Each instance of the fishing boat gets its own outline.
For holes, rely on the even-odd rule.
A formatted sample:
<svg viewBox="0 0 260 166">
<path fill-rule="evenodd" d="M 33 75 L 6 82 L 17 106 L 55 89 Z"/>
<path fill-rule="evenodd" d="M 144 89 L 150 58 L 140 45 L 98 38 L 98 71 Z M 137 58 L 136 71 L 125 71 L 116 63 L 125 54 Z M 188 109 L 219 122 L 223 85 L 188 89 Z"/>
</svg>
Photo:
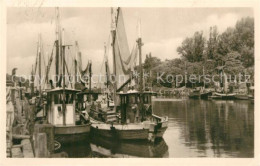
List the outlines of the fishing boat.
<svg viewBox="0 0 260 166">
<path fill-rule="evenodd" d="M 249 98 L 249 96 L 245 94 L 235 94 L 234 98 L 238 100 L 248 100 Z"/>
<path fill-rule="evenodd" d="M 230 100 L 231 100 L 235 99 L 235 95 L 237 94 L 233 93 L 220 93 L 217 92 L 213 93 L 214 94 L 210 97 L 213 99 Z"/>
<path fill-rule="evenodd" d="M 44 114 L 46 118 L 47 123 L 54 125 L 54 134 L 55 140 L 61 143 L 66 143 L 79 141 L 86 140 L 90 132 L 90 127 L 91 125 L 89 119 L 85 118 L 82 113 L 77 110 L 76 103 L 76 94 L 80 91 L 71 85 L 73 84 L 65 84 L 69 80 L 65 80 L 66 76 L 65 68 L 67 69 L 67 73 L 69 76 L 69 72 L 67 67 L 67 63 L 65 59 L 66 54 L 65 51 L 68 46 L 64 44 L 64 28 L 61 36 L 61 28 L 59 24 L 59 10 L 57 7 L 56 12 L 57 20 L 55 48 L 56 49 L 55 64 L 55 71 L 57 76 L 56 79 L 56 86 L 52 84 L 52 81 L 50 81 L 51 86 L 48 90 L 47 87 L 44 91 L 46 102 L 44 106 Z M 46 77 L 48 77 L 53 57 L 53 52 L 49 60 L 48 65 L 46 71 Z"/>
<path fill-rule="evenodd" d="M 222 74 L 224 79 L 223 82 L 223 89 L 219 92 L 214 92 L 211 97 L 213 99 L 228 100 L 234 100 L 235 98 L 236 93 L 233 93 L 227 89 L 229 89 L 229 82 L 228 82 L 226 73 L 224 71 L 224 67 L 226 66 L 221 66 L 217 68 L 220 72 L 221 76 Z"/>
<path fill-rule="evenodd" d="M 189 98 L 194 99 L 199 99 L 200 97 L 200 90 L 193 90 L 193 91 L 189 93 Z"/>
<path fill-rule="evenodd" d="M 202 91 L 204 92 L 200 92 L 200 98 L 203 99 L 208 99 L 211 95 L 212 97 L 212 92 L 210 91 Z"/>
<path fill-rule="evenodd" d="M 48 123 L 53 125 L 54 127 L 55 140 L 56 140 L 61 143 L 75 142 L 78 141 L 86 140 L 89 135 L 90 131 L 90 124 L 89 120 L 84 117 L 79 111 L 78 113 L 75 106 L 76 102 L 76 95 L 79 91 L 74 89 L 70 89 L 66 88 L 67 89 L 59 88 L 54 88 L 56 89 L 48 90 L 47 93 L 47 107 L 46 105 L 47 113 L 47 119 Z"/>
<path fill-rule="evenodd" d="M 151 107 L 151 97 L 153 93 L 143 91 L 143 79 L 139 79 L 139 90 L 127 89 L 126 85 L 133 82 L 132 76 L 133 66 L 136 60 L 138 51 L 139 53 L 139 64 L 140 78 L 142 78 L 142 56 L 141 52 L 142 40 L 139 34 L 136 45 L 130 54 L 127 42 L 123 19 L 122 11 L 119 7 L 116 11 L 112 8 L 112 13 L 117 13 L 111 17 L 116 19 L 112 21 L 114 29 L 112 29 L 112 47 L 114 67 L 114 73 L 116 81 L 113 85 L 113 101 L 114 103 L 112 107 L 108 104 L 106 108 L 102 110 L 114 120 L 108 121 L 106 117 L 101 120 L 94 116 L 90 117 L 92 123 L 91 126 L 91 132 L 96 136 L 104 137 L 122 140 L 153 140 L 157 137 L 162 137 L 168 125 L 168 117 L 161 117 L 153 115 Z M 124 76 L 126 81 L 120 81 L 120 77 Z M 146 110 L 144 100 L 147 100 L 147 108 Z M 94 110 L 100 112 L 99 108 Z M 149 116 L 146 114 L 149 109 Z M 106 70 L 108 76 L 108 70 Z M 108 85 L 108 79 L 107 81 L 107 87 Z"/>
</svg>

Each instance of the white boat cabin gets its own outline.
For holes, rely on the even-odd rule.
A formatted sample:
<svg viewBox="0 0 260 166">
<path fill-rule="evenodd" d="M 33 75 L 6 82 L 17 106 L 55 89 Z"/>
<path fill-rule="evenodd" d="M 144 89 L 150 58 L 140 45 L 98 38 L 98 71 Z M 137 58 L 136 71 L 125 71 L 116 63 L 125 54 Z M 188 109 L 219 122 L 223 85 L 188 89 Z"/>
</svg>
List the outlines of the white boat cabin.
<svg viewBox="0 0 260 166">
<path fill-rule="evenodd" d="M 75 108 L 76 100 L 76 93 L 80 92 L 78 90 L 70 89 L 65 89 L 65 113 L 63 113 L 63 89 L 61 88 L 57 88 L 55 89 L 54 89 L 47 91 L 47 117 L 48 123 L 55 125 L 75 125 L 76 121 L 76 112 Z"/>
</svg>

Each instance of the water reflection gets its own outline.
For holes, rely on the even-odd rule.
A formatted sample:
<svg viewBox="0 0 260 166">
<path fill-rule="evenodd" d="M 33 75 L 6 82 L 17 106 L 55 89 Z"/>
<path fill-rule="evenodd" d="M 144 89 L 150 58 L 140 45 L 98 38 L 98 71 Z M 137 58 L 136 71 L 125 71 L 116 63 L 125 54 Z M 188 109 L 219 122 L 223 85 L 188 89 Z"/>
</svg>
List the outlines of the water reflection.
<svg viewBox="0 0 260 166">
<path fill-rule="evenodd" d="M 65 153 L 65 157 L 74 158 L 85 158 L 92 157 L 90 145 L 87 140 L 83 142 L 71 143 L 63 144 L 61 145 L 61 149 L 58 150 L 57 153 Z"/>
<path fill-rule="evenodd" d="M 189 100 L 181 100 L 183 101 L 160 102 L 154 102 L 154 107 L 157 115 L 168 115 L 170 119 L 169 127 L 165 134 L 165 140 L 169 147 L 169 153 L 170 157 L 253 157 L 254 145 L 254 110 L 251 102 L 245 101 L 221 101 Z"/>
<path fill-rule="evenodd" d="M 146 141 L 132 141 L 116 142 L 113 140 L 111 140 L 104 138 L 99 137 L 92 140 L 90 145 L 91 147 L 93 157 L 115 157 L 119 158 L 140 157 L 146 158 L 153 157 L 169 157 L 168 154 L 168 147 L 163 139 L 156 140 L 154 143 L 150 143 Z"/>
</svg>

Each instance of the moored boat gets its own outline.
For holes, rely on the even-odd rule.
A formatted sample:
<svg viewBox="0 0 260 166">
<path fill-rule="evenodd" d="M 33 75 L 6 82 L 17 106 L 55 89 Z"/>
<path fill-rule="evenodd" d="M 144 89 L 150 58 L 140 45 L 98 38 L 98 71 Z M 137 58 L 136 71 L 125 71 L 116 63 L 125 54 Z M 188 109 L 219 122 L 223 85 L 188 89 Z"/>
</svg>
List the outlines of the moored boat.
<svg viewBox="0 0 260 166">
<path fill-rule="evenodd" d="M 199 99 L 200 97 L 200 90 L 193 90 L 193 91 L 189 93 L 189 98 L 194 99 Z"/>
<path fill-rule="evenodd" d="M 85 140 L 89 136 L 90 130 L 90 121 L 81 115 L 79 111 L 78 113 L 75 106 L 76 100 L 75 102 L 77 90 L 57 88 L 47 91 L 47 107 L 46 105 L 47 113 L 47 122 L 53 125 L 54 127 L 55 140 L 62 143 L 72 142 Z M 63 96 L 63 92 L 65 92 L 65 101 L 63 101 Z M 63 102 L 64 102 L 65 105 L 63 105 Z M 61 108 L 64 107 L 64 109 Z"/>
<path fill-rule="evenodd" d="M 151 104 L 151 100 L 152 92 L 144 92 L 142 76 L 143 77 L 141 48 L 143 44 L 141 39 L 140 32 L 135 46 L 131 53 L 130 53 L 126 36 L 122 13 L 122 9 L 118 8 L 116 10 L 112 9 L 112 18 L 116 20 L 112 20 L 112 46 L 114 71 L 115 81 L 113 85 L 113 106 L 108 102 L 107 107 L 101 108 L 94 104 L 94 108 L 90 111 L 89 115 L 92 121 L 91 130 L 91 135 L 123 140 L 153 140 L 157 137 L 162 137 L 167 128 L 168 118 L 161 117 L 153 115 Z M 139 52 L 139 67 L 140 77 L 136 88 L 140 91 L 132 90 L 127 91 L 126 86 L 130 83 L 135 83 L 136 79 L 132 77 L 132 73 Z M 106 70 L 107 78 L 110 74 L 106 57 Z M 107 90 L 110 83 L 108 79 L 107 79 Z M 125 80 L 120 79 L 123 75 Z M 107 102 L 109 100 L 107 93 Z M 140 31 L 140 24 L 139 26 L 139 33 Z"/>
<path fill-rule="evenodd" d="M 120 98 L 121 102 L 120 109 L 120 115 L 116 121 L 110 122 L 102 122 L 97 119 L 91 118 L 92 126 L 91 124 L 91 129 L 94 135 L 97 135 L 111 138 L 128 140 L 133 139 L 147 139 L 152 141 L 157 138 L 161 138 L 166 130 L 168 126 L 168 117 L 161 117 L 153 114 L 151 103 L 151 97 L 153 93 L 151 92 L 143 92 L 144 102 L 144 106 L 143 110 L 139 109 L 138 105 L 140 100 L 140 93 L 137 91 L 130 91 L 126 93 L 119 93 Z"/>
<path fill-rule="evenodd" d="M 235 99 L 240 100 L 248 100 L 249 98 L 249 96 L 245 94 L 237 94 L 233 97 L 235 97 Z"/>
<path fill-rule="evenodd" d="M 201 92 L 200 94 L 200 98 L 203 99 L 208 99 L 211 95 L 212 97 L 212 92 Z"/>
<path fill-rule="evenodd" d="M 213 93 L 212 97 L 210 98 L 215 99 L 230 100 L 231 100 L 235 99 L 235 95 L 237 94 L 233 93 L 220 93 L 217 92 Z"/>
</svg>

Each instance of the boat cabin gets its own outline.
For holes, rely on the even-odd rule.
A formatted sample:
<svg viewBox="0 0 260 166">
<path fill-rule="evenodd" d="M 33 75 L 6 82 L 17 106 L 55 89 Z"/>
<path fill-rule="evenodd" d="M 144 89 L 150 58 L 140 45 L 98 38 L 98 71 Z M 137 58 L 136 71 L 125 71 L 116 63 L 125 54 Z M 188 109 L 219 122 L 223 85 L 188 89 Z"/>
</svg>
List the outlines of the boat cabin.
<svg viewBox="0 0 260 166">
<path fill-rule="evenodd" d="M 100 92 L 96 90 L 90 91 L 87 89 L 82 91 L 78 93 L 77 92 L 77 97 L 78 101 L 77 99 L 78 102 L 76 103 L 78 110 L 83 111 L 81 110 L 86 110 L 86 103 L 87 101 L 90 105 L 92 101 L 96 101 L 98 98 L 99 94 L 101 94 Z"/>
<path fill-rule="evenodd" d="M 143 101 L 144 107 L 141 111 L 140 106 L 141 108 L 140 101 L 140 93 L 137 91 L 129 91 L 125 93 L 119 93 L 120 99 L 121 120 L 121 123 L 134 123 L 143 121 L 146 115 L 151 114 L 152 114 L 151 105 L 152 101 L 152 96 L 156 94 L 155 93 L 150 91 L 146 92 L 143 92 Z"/>
<path fill-rule="evenodd" d="M 47 117 L 48 123 L 55 125 L 75 125 L 76 119 L 76 114 L 75 116 L 76 110 L 75 111 L 76 98 L 76 93 L 80 92 L 78 90 L 70 89 L 65 89 L 65 99 L 64 98 L 63 100 L 63 89 L 61 88 L 57 88 L 55 89 L 54 89 L 47 91 Z M 63 107 L 62 109 L 63 101 L 65 100 L 65 113 L 63 113 Z"/>
</svg>

